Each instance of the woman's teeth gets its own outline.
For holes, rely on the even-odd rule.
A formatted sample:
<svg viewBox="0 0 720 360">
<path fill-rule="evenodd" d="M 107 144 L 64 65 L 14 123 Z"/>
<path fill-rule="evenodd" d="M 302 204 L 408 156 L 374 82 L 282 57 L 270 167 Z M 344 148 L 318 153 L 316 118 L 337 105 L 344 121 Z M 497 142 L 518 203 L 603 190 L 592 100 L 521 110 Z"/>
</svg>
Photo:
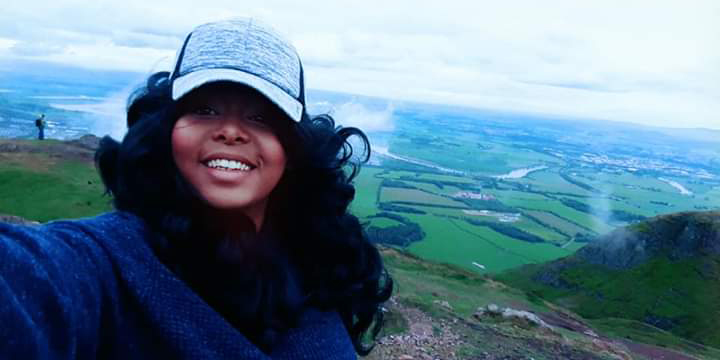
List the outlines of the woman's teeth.
<svg viewBox="0 0 720 360">
<path fill-rule="evenodd" d="M 207 166 L 211 168 L 220 168 L 231 169 L 235 170 L 248 171 L 252 169 L 251 167 L 247 165 L 237 161 L 224 159 L 217 159 L 208 161 Z"/>
</svg>

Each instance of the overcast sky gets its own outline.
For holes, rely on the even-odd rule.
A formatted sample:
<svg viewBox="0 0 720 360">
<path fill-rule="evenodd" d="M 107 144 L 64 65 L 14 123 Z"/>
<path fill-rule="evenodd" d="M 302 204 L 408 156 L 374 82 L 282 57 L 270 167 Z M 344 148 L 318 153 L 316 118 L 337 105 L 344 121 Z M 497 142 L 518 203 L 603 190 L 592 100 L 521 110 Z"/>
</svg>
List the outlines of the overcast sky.
<svg viewBox="0 0 720 360">
<path fill-rule="evenodd" d="M 256 16 L 283 32 L 298 48 L 306 68 L 308 87 L 405 100 L 472 106 L 481 108 L 633 122 L 671 127 L 702 127 L 720 129 L 720 0 L 632 1 L 593 0 L 542 1 L 366 0 L 360 1 L 196 0 L 158 1 L 136 0 L 110 1 L 22 1 L 6 1 L 0 12 L 0 58 L 39 59 L 93 68 L 130 70 L 148 73 L 168 66 L 186 33 L 202 22 L 243 15 Z"/>
</svg>

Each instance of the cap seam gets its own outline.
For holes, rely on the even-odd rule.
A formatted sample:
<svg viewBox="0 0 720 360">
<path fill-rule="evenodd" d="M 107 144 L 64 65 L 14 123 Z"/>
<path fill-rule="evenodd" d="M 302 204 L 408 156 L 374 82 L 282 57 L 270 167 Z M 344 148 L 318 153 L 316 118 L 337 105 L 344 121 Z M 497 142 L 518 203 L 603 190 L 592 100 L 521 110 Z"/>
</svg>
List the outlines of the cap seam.
<svg viewBox="0 0 720 360">
<path fill-rule="evenodd" d="M 246 35 L 243 42 L 244 52 L 248 53 L 248 43 L 249 37 L 247 36 Z M 248 22 L 247 26 L 245 30 L 246 34 L 250 32 L 250 29 L 252 25 L 253 20 L 251 17 Z M 243 58 L 243 65 L 247 65 L 247 59 L 245 58 Z"/>
</svg>

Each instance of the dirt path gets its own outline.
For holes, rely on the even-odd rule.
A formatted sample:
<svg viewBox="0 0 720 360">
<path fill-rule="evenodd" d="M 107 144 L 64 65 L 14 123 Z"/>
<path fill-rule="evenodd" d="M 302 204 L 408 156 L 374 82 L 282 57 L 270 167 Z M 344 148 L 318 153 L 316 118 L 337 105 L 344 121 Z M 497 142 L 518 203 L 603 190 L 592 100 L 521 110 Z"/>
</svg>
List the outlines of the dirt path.
<svg viewBox="0 0 720 360">
<path fill-rule="evenodd" d="M 401 313 L 408 322 L 409 330 L 402 334 L 386 336 L 379 340 L 376 347 L 367 359 L 372 360 L 388 359 L 409 360 L 424 360 L 445 359 L 449 360 L 460 359 L 456 352 L 463 343 L 459 335 L 455 333 L 449 321 L 445 320 L 437 320 L 432 318 L 418 309 L 406 307 L 396 303 L 389 306 L 390 311 Z"/>
<path fill-rule="evenodd" d="M 694 357 L 672 350 L 652 345 L 636 343 L 626 340 L 619 340 L 624 344 L 635 354 L 641 355 L 649 359 L 658 360 L 698 360 L 698 358 Z"/>
</svg>

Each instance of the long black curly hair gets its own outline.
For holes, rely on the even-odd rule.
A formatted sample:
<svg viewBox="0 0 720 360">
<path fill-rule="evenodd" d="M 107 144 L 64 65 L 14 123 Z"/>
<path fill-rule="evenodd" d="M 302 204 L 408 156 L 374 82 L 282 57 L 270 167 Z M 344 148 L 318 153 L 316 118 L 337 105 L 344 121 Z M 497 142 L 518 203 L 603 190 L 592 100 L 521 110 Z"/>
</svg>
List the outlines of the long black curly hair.
<svg viewBox="0 0 720 360">
<path fill-rule="evenodd" d="M 311 116 L 304 111 L 300 122 L 285 118 L 270 124 L 286 151 L 288 167 L 270 196 L 263 226 L 257 233 L 250 219 L 231 234 L 219 232 L 204 222 L 200 213 L 203 203 L 200 195 L 183 177 L 173 161 L 171 135 L 175 122 L 181 114 L 179 104 L 172 100 L 167 71 L 150 75 L 146 84 L 131 95 L 127 112 L 128 131 L 120 143 L 106 135 L 95 155 L 95 161 L 108 194 L 112 195 L 115 208 L 134 213 L 143 218 L 158 236 L 150 241 L 160 259 L 241 332 L 262 349 L 269 352 L 282 332 L 296 325 L 303 310 L 309 307 L 338 311 L 359 355 L 368 355 L 383 324 L 381 304 L 390 297 L 393 285 L 376 247 L 369 242 L 357 218 L 347 211 L 355 193 L 352 181 L 358 172 L 360 163 L 368 161 L 370 149 L 367 137 L 357 128 L 337 126 L 329 115 Z M 359 160 L 349 140 L 356 136 L 364 147 Z"/>
</svg>

